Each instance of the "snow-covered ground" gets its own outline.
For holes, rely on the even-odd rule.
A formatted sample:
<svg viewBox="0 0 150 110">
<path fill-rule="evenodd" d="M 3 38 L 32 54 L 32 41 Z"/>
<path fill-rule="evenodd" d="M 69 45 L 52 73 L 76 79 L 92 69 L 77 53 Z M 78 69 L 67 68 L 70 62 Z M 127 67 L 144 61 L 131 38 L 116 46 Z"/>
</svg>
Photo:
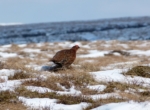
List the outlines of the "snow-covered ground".
<svg viewBox="0 0 150 110">
<path fill-rule="evenodd" d="M 40 71 L 39 77 L 46 78 L 51 75 L 61 76 L 61 73 L 57 72 L 41 71 L 41 68 L 46 65 L 48 66 L 52 64 L 48 62 L 48 59 L 52 57 L 56 51 L 61 50 L 59 49 L 69 48 L 77 43 L 81 47 L 77 53 L 77 59 L 84 59 L 83 62 L 78 61 L 79 65 L 73 63 L 73 68 L 80 69 L 80 64 L 85 62 L 94 63 L 96 57 L 98 60 L 99 58 L 103 59 L 108 57 L 109 53 L 110 53 L 114 50 L 119 50 L 129 53 L 129 56 L 125 56 L 119 53 L 113 53 L 109 58 L 114 59 L 113 63 L 109 62 L 106 66 L 97 65 L 100 69 L 97 71 L 90 71 L 87 73 L 92 74 L 96 81 L 106 83 L 111 82 L 115 82 L 135 84 L 135 83 L 144 87 L 147 87 L 148 91 L 150 91 L 150 79 L 138 76 L 128 76 L 121 73 L 128 71 L 132 67 L 136 65 L 149 65 L 150 58 L 150 50 L 149 52 L 150 45 L 150 41 L 141 41 L 137 42 L 135 41 L 131 42 L 105 41 L 107 42 L 101 41 L 93 41 L 89 42 L 73 42 L 75 43 L 70 42 L 48 43 L 27 44 L 13 45 L 15 44 L 10 45 L 6 45 L 0 46 L 0 62 L 5 64 L 9 58 L 13 58 L 15 59 L 16 57 L 22 59 L 30 59 L 26 66 L 35 69 L 36 71 Z M 22 96 L 18 96 L 18 100 L 22 102 L 24 105 L 33 109 L 39 109 L 41 110 L 45 108 L 47 110 L 82 110 L 91 104 L 86 102 L 81 102 L 77 104 L 65 104 L 57 103 L 58 99 L 42 98 L 31 98 Z M 122 102 L 102 104 L 103 105 L 91 109 L 93 110 L 150 110 L 150 101 L 146 100 L 142 102 L 139 102 L 131 100 Z M 16 70 L 13 68 L 0 68 L 0 91 L 5 91 L 7 90 L 14 91 L 15 88 L 22 85 L 22 82 L 26 79 L 10 80 L 9 81 L 8 77 L 15 74 L 21 70 Z M 66 88 L 58 84 L 64 91 L 58 91 L 50 89 L 51 88 L 32 86 L 26 86 L 27 89 L 31 91 L 36 91 L 40 93 L 51 92 L 56 92 L 60 95 L 84 95 L 84 94 L 73 85 L 69 88 Z M 106 89 L 107 85 L 103 84 L 95 84 L 91 85 L 88 85 L 87 88 L 98 91 L 98 94 L 86 95 L 84 97 L 89 97 L 96 101 L 96 100 L 101 99 L 106 99 L 110 97 L 121 98 L 120 94 L 118 92 L 106 93 L 100 93 L 103 91 Z M 119 58 L 126 59 L 119 62 Z M 36 64 L 36 60 L 42 61 L 37 63 Z M 39 80 L 36 77 L 35 80 Z M 103 61 L 103 63 L 107 61 Z"/>
<path fill-rule="evenodd" d="M 145 102 L 139 103 L 131 101 L 129 102 L 115 103 L 108 104 L 92 109 L 93 110 L 134 110 L 132 109 L 137 110 L 149 110 L 150 106 L 150 102 Z"/>
<path fill-rule="evenodd" d="M 113 40 L 117 39 L 122 41 L 133 40 L 150 40 L 150 17 L 137 17 L 131 18 L 125 18 L 107 19 L 88 21 L 68 22 L 48 23 L 27 24 L 23 24 L 7 26 L 0 26 L 0 34 L 1 32 L 0 39 L 0 45 L 8 44 L 13 43 L 17 44 L 30 43 L 49 42 L 70 41 L 83 41 L 104 40 Z"/>
</svg>

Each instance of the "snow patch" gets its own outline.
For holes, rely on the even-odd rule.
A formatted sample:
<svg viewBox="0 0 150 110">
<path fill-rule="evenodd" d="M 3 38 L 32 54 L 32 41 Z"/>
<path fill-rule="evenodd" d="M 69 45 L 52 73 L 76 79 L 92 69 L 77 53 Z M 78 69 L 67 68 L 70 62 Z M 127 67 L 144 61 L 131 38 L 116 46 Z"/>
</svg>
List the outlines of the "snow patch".
<svg viewBox="0 0 150 110">
<path fill-rule="evenodd" d="M 33 109 L 37 109 L 42 110 L 44 108 L 55 110 L 59 110 L 63 109 L 68 110 L 83 110 L 83 108 L 88 107 L 86 106 L 90 105 L 84 102 L 77 104 L 69 105 L 59 104 L 55 103 L 58 101 L 56 99 L 42 98 L 30 98 L 30 99 L 23 97 L 19 97 L 19 100 L 23 102 L 23 104 L 32 108 Z"/>
<path fill-rule="evenodd" d="M 16 53 L 12 53 L 0 52 L 0 57 L 7 58 L 12 57 L 16 57 L 18 55 Z"/>
<path fill-rule="evenodd" d="M 106 104 L 93 109 L 91 110 L 149 110 L 150 106 L 150 102 L 142 102 L 140 103 L 131 101 L 129 102 L 114 103 Z"/>
</svg>

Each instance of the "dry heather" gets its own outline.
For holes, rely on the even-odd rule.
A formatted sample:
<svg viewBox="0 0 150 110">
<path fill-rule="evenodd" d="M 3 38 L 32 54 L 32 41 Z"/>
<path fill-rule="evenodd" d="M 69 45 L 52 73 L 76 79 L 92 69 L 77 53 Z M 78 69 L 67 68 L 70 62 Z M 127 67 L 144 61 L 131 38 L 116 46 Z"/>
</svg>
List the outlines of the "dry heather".
<svg viewBox="0 0 150 110">
<path fill-rule="evenodd" d="M 21 102 L 17 103 L 2 103 L 0 104 L 1 108 L 1 110 L 27 110 L 27 106 L 26 108 Z"/>
<path fill-rule="evenodd" d="M 134 84 L 130 83 L 126 83 L 114 82 L 109 82 L 108 81 L 107 86 L 104 90 L 103 93 L 111 93 L 117 91 L 115 90 L 125 92 L 126 90 L 130 90 L 131 87 L 133 89 L 131 90 L 138 91 L 140 89 L 147 89 L 145 88 L 142 86 L 141 86 L 137 83 L 132 83 Z"/>
<path fill-rule="evenodd" d="M 148 66 L 136 66 L 130 69 L 130 70 L 123 74 L 127 75 L 138 76 L 147 77 L 145 78 L 150 78 L 150 67 Z"/>
<path fill-rule="evenodd" d="M 71 88 L 73 85 L 77 88 L 75 89 L 80 89 L 87 86 L 88 85 L 92 84 L 97 83 L 94 79 L 94 77 L 88 73 L 87 72 L 72 70 L 60 70 L 59 73 L 56 74 L 62 74 L 60 75 L 52 75 L 48 77 L 45 79 L 38 78 L 38 80 L 28 80 L 23 82 L 23 85 L 29 85 L 36 86 L 40 86 L 49 88 L 53 90 L 59 91 L 63 91 L 63 89 L 58 85 L 60 85 L 66 88 L 67 89 Z"/>
<path fill-rule="evenodd" d="M 35 91 L 35 92 L 28 90 L 23 86 L 21 87 L 15 89 L 17 90 L 15 90 L 17 94 L 23 96 L 33 98 L 45 98 L 58 99 L 57 103 L 67 104 L 71 105 L 69 104 L 77 104 L 81 102 L 86 102 L 91 103 L 94 101 L 90 98 L 88 98 L 82 95 L 76 95 L 78 96 L 70 95 L 60 95 L 55 92 L 50 92 L 40 93 Z"/>
<path fill-rule="evenodd" d="M 41 67 L 44 65 L 50 65 L 48 61 L 54 54 L 56 51 L 66 48 L 62 45 L 66 43 L 47 43 L 39 45 L 35 44 L 29 44 L 23 47 L 21 47 L 15 44 L 8 48 L 5 52 L 13 53 L 17 53 L 19 55 L 16 57 L 3 59 L 3 62 L 0 62 L 0 69 L 10 69 L 19 70 L 13 76 L 9 76 L 9 80 L 16 80 L 23 79 L 22 84 L 14 90 L 14 92 L 7 91 L 3 92 L 0 92 L 0 104 L 2 109 L 6 109 L 17 110 L 17 109 L 24 110 L 27 108 L 22 105 L 22 103 L 18 101 L 18 96 L 22 96 L 30 98 L 49 98 L 58 99 L 57 103 L 70 104 L 77 104 L 83 102 L 92 103 L 85 110 L 91 109 L 101 105 L 110 103 L 127 101 L 131 100 L 140 102 L 142 101 L 146 101 L 150 100 L 150 93 L 148 87 L 143 87 L 142 84 L 137 83 L 136 81 L 132 83 L 125 83 L 110 81 L 112 82 L 97 82 L 94 76 L 88 72 L 99 71 L 108 66 L 112 64 L 118 64 L 120 65 L 116 65 L 111 69 L 116 68 L 123 68 L 130 67 L 129 71 L 128 71 L 122 75 L 139 76 L 149 78 L 149 74 L 147 74 L 150 70 L 148 66 L 139 66 L 142 64 L 148 64 L 150 60 L 148 57 L 144 56 L 145 57 L 135 56 L 127 56 L 123 55 L 119 56 L 111 55 L 107 55 L 102 57 L 86 58 L 82 58 L 78 57 L 80 55 L 84 55 L 89 53 L 89 50 L 97 50 L 101 51 L 106 50 L 112 51 L 113 50 L 131 50 L 135 49 L 144 50 L 149 50 L 150 46 L 150 42 L 140 41 L 132 41 L 127 42 L 111 41 L 98 41 L 96 42 L 80 42 L 84 46 L 78 50 L 77 58 L 74 63 L 69 69 L 65 69 L 54 72 L 44 71 L 35 70 L 34 65 L 37 65 Z M 104 94 L 106 93 L 116 93 L 120 96 L 119 98 L 113 97 L 109 97 L 105 99 L 100 99 L 94 100 L 86 96 L 91 95 Z M 36 91 L 31 91 L 26 88 L 28 86 L 45 87 L 54 91 L 51 92 L 40 93 Z M 62 92 L 69 91 L 73 85 L 75 90 L 81 91 L 81 94 L 76 96 L 72 95 L 61 95 L 56 92 L 60 91 Z M 90 89 L 86 87 L 90 85 L 104 85 L 107 87 L 103 91 L 99 91 L 96 89 Z M 26 52 L 22 50 L 26 48 L 37 49 L 41 50 L 41 52 Z M 138 61 L 134 64 L 121 65 L 118 63 L 126 62 L 130 61 Z M 0 83 L 6 82 L 0 78 Z M 40 77 L 46 75 L 46 78 Z M 145 43 L 145 45 L 142 44 Z"/>
<path fill-rule="evenodd" d="M 99 106 L 101 106 L 105 104 L 112 103 L 116 103 L 120 102 L 129 101 L 127 100 L 122 98 L 110 97 L 106 99 L 101 99 L 97 100 L 91 104 L 91 105 L 84 109 L 85 110 L 90 110 Z"/>
<path fill-rule="evenodd" d="M 26 110 L 26 108 L 17 98 L 17 94 L 13 92 L 7 91 L 1 91 L 0 94 L 0 109 L 3 110 L 9 109 L 12 110 L 19 110 L 17 109 L 22 110 Z"/>
</svg>

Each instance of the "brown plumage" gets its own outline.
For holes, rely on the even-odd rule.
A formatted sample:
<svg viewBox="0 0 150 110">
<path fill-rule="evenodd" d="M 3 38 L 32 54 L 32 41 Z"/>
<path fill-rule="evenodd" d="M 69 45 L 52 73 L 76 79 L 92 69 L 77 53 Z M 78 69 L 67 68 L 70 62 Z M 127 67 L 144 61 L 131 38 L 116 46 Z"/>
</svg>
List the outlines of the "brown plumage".
<svg viewBox="0 0 150 110">
<path fill-rule="evenodd" d="M 58 51 L 50 61 L 54 62 L 57 66 L 57 67 L 61 68 L 59 67 L 67 67 L 71 65 L 74 61 L 76 58 L 76 52 L 80 47 L 77 45 L 74 46 L 70 49 L 66 49 Z"/>
</svg>

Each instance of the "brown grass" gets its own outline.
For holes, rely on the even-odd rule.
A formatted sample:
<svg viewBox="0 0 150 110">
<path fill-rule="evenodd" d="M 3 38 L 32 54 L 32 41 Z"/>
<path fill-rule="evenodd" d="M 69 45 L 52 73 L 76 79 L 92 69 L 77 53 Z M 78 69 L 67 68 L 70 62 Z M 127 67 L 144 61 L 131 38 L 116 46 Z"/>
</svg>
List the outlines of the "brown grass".
<svg viewBox="0 0 150 110">
<path fill-rule="evenodd" d="M 8 110 L 6 109 L 14 110 L 18 110 L 18 109 L 22 110 L 26 110 L 26 107 L 20 102 L 19 101 L 17 98 L 17 94 L 16 96 L 15 92 L 5 91 L 1 91 L 0 94 L 0 109 L 3 110 Z"/>
<path fill-rule="evenodd" d="M 4 62 L 1 62 L 0 60 L 0 69 L 4 69 Z"/>
<path fill-rule="evenodd" d="M 35 71 L 35 70 L 31 68 L 27 68 L 26 65 L 26 64 L 30 64 L 29 63 L 33 61 L 31 60 L 26 58 L 24 59 L 17 57 L 13 57 L 15 58 L 8 58 L 5 62 L 3 66 L 3 68 L 8 69 L 12 69 L 25 71 L 29 73 L 33 73 L 38 71 Z"/>
<path fill-rule="evenodd" d="M 146 91 L 148 90 L 141 92 L 130 93 L 122 92 L 119 93 L 120 96 L 128 100 L 132 100 L 136 102 L 139 102 L 150 101 L 150 94 L 149 96 L 150 91 Z"/>
<path fill-rule="evenodd" d="M 150 101 L 150 90 L 145 91 L 136 93 L 138 94 L 140 98 L 139 97 L 138 102 L 149 101 Z"/>
<path fill-rule="evenodd" d="M 145 64 L 149 64 L 150 58 L 146 56 L 138 57 L 140 56 L 115 56 L 115 55 L 93 58 L 79 58 L 78 56 L 88 54 L 90 50 L 94 50 L 98 49 L 98 51 L 109 50 L 109 51 L 116 50 L 122 50 L 126 52 L 128 50 L 138 49 L 143 50 L 149 50 L 150 46 L 149 40 L 147 43 L 144 41 L 131 41 L 127 42 L 113 41 L 102 41 L 88 42 L 84 41 L 86 42 L 81 42 L 82 45 L 88 45 L 91 47 L 89 48 L 82 47 L 77 51 L 77 57 L 75 61 L 74 65 L 69 68 L 60 70 L 52 73 L 50 72 L 42 72 L 34 70 L 34 68 L 29 68 L 25 65 L 44 65 L 49 63 L 48 59 L 58 51 L 62 49 L 66 49 L 70 47 L 59 46 L 64 44 L 64 42 L 58 43 L 60 42 L 53 43 L 53 46 L 49 43 L 45 43 L 40 47 L 35 44 L 29 44 L 25 47 L 19 47 L 18 45 L 14 44 L 6 49 L 7 52 L 18 53 L 18 57 L 11 58 L 7 58 L 3 59 L 0 63 L 0 69 L 10 69 L 21 70 L 13 76 L 9 76 L 9 80 L 20 79 L 24 79 L 32 77 L 37 78 L 37 80 L 33 80 L 33 79 L 22 82 L 22 86 L 19 87 L 14 90 L 16 92 L 8 92 L 8 91 L 1 93 L 0 98 L 0 103 L 1 107 L 5 110 L 5 109 L 18 110 L 18 109 L 23 110 L 27 108 L 22 105 L 22 103 L 18 101 L 17 96 L 21 96 L 33 98 L 49 98 L 58 99 L 57 103 L 70 104 L 77 104 L 83 102 L 91 103 L 91 105 L 84 110 L 88 110 L 105 104 L 117 102 L 127 101 L 131 100 L 139 102 L 144 101 L 150 101 L 150 93 L 148 87 L 143 87 L 138 83 L 136 81 L 132 83 L 108 82 L 103 82 L 107 87 L 103 91 L 99 92 L 98 90 L 93 90 L 86 87 L 89 85 L 93 85 L 101 83 L 96 81 L 94 77 L 88 72 L 99 71 L 103 69 L 103 68 L 108 66 L 112 64 L 125 62 L 132 61 L 139 61 L 140 63 L 133 65 L 128 65 L 131 69 L 123 75 L 139 76 L 149 78 L 150 70 L 148 66 L 139 66 Z M 84 97 L 87 95 L 92 95 L 110 93 L 115 93 L 113 92 L 120 94 L 118 95 L 123 98 L 109 97 L 106 99 L 99 99 L 94 101 L 90 98 Z M 72 86 L 75 86 L 75 89 L 81 91 L 82 95 L 77 96 L 67 95 L 63 95 L 57 94 L 57 91 L 64 91 L 63 87 L 69 91 Z M 32 86 L 43 87 L 50 88 L 56 92 L 49 92 L 43 93 L 33 92 L 25 88 L 25 86 Z M 39 49 L 42 51 L 39 53 L 28 53 L 21 50 L 25 48 Z M 128 66 L 122 65 L 118 65 L 111 68 L 125 68 Z M 48 76 L 47 79 L 43 79 L 37 76 L 40 75 L 44 75 Z M 145 42 L 147 46 L 142 46 Z M 129 47 L 124 47 L 123 45 L 127 45 Z M 110 46 L 108 46 L 108 42 L 110 42 Z M 0 82 L 3 82 L 3 80 L 0 79 Z M 144 91 L 139 91 L 140 88 Z M 37 73 L 36 76 L 32 74 Z"/>
<path fill-rule="evenodd" d="M 22 49 L 16 44 L 12 44 L 10 48 L 11 51 L 18 51 Z"/>
<path fill-rule="evenodd" d="M 32 75 L 23 71 L 20 71 L 16 73 L 12 76 L 9 76 L 8 79 L 11 80 L 22 79 L 31 78 L 32 76 Z"/>
<path fill-rule="evenodd" d="M 11 45 L 8 49 L 4 50 L 5 52 L 10 53 L 14 53 L 15 52 L 16 53 L 20 51 L 22 49 L 16 44 L 11 44 Z"/>
<path fill-rule="evenodd" d="M 136 91 L 139 89 L 148 89 L 144 87 L 139 85 L 139 84 L 135 82 L 136 83 L 132 82 L 134 83 L 128 83 L 114 82 L 109 82 L 108 81 L 107 86 L 104 90 L 103 93 L 111 93 L 116 91 L 120 91 L 124 92 L 125 90 L 129 90 L 131 88 Z"/>
<path fill-rule="evenodd" d="M 55 77 L 52 76 L 50 77 L 45 80 L 44 80 L 40 78 L 39 78 L 36 80 L 30 79 L 32 80 L 27 80 L 22 83 L 22 85 L 31 86 L 36 86 L 49 88 L 53 90 L 59 91 L 63 91 L 63 89 L 57 85 L 57 79 L 59 78 Z"/>
<path fill-rule="evenodd" d="M 17 98 L 15 94 L 15 93 L 8 91 L 1 91 L 0 94 L 0 103 L 5 103 L 3 102 L 7 103 L 5 102 L 11 102 L 11 100 L 16 100 Z"/>
<path fill-rule="evenodd" d="M 94 101 L 92 99 L 81 95 L 77 96 L 67 95 L 58 95 L 59 100 L 58 103 L 69 104 L 69 105 L 72 104 L 78 104 L 82 102 L 92 103 Z"/>
<path fill-rule="evenodd" d="M 86 86 L 87 85 L 96 83 L 96 82 L 93 76 L 87 72 L 79 70 L 72 70 L 66 69 L 68 70 L 63 70 L 58 72 L 62 74 L 61 78 L 62 80 L 66 80 L 66 81 L 70 82 L 77 87 Z"/>
<path fill-rule="evenodd" d="M 103 99 L 99 99 L 93 102 L 91 105 L 84 109 L 85 110 L 89 110 L 95 108 L 99 106 L 101 106 L 105 104 L 112 103 L 116 103 L 126 101 L 125 99 L 121 98 L 109 97 L 111 98 Z"/>
<path fill-rule="evenodd" d="M 25 57 L 30 57 L 30 53 L 25 52 L 21 51 L 20 52 L 19 50 L 18 55 Z"/>
<path fill-rule="evenodd" d="M 57 93 L 56 95 L 56 92 L 52 92 L 38 93 L 39 92 L 35 91 L 34 92 L 29 90 L 24 87 L 26 86 L 21 86 L 17 88 L 16 87 L 15 91 L 17 95 L 27 97 L 34 98 L 38 98 L 36 97 L 41 98 L 47 98 L 45 97 L 49 98 L 53 98 L 56 97 Z"/>
<path fill-rule="evenodd" d="M 86 102 L 91 103 L 94 101 L 92 99 L 81 95 L 76 96 L 72 95 L 60 95 L 55 92 L 51 92 L 39 93 L 35 91 L 36 92 L 31 92 L 31 91 L 26 89 L 26 88 L 22 86 L 22 87 L 17 88 L 15 91 L 16 91 L 18 95 L 26 97 L 35 98 L 47 98 L 58 99 L 58 102 L 56 103 L 69 104 L 77 104 L 82 102 Z"/>
<path fill-rule="evenodd" d="M 127 100 L 132 100 L 138 102 L 140 100 L 140 96 L 136 94 L 132 93 L 124 92 L 119 92 L 118 94 L 123 98 Z"/>
<path fill-rule="evenodd" d="M 149 78 L 150 78 L 150 67 L 148 66 L 137 66 L 130 69 L 130 70 L 123 74 L 127 75 L 138 76 Z"/>
<path fill-rule="evenodd" d="M 84 87 L 79 90 L 83 93 L 82 94 L 86 95 L 90 95 L 99 94 L 100 92 L 98 90 L 94 89 L 90 89 L 86 87 Z"/>
<path fill-rule="evenodd" d="M 0 109 L 3 110 L 27 110 L 27 106 L 26 108 L 22 103 L 0 103 Z"/>
<path fill-rule="evenodd" d="M 53 90 L 62 90 L 57 84 L 57 83 L 61 85 L 62 86 L 63 86 L 67 89 L 68 89 L 74 85 L 78 88 L 84 87 L 89 84 L 93 84 L 96 83 L 96 82 L 93 76 L 90 74 L 86 72 L 80 71 L 74 71 L 66 70 L 62 70 L 58 72 L 62 75 L 60 76 L 56 76 L 52 75 L 50 76 L 45 80 L 40 79 L 36 80 L 29 80 L 24 82 L 23 85 L 29 85 L 36 86 L 40 86 L 49 88 Z"/>
<path fill-rule="evenodd" d="M 99 63 L 95 64 L 87 62 L 81 64 L 81 69 L 84 71 L 90 72 L 95 71 L 99 71 L 100 70 L 100 66 Z"/>
<path fill-rule="evenodd" d="M 83 70 L 88 72 L 95 71 L 99 71 L 103 68 L 101 67 L 105 67 L 111 64 L 119 63 L 119 62 L 121 63 L 122 62 L 126 63 L 125 62 L 131 61 L 132 57 L 127 57 L 129 58 L 122 56 L 103 56 L 105 57 L 90 58 L 77 58 L 74 63 L 76 65 L 80 65 L 80 66 L 79 68 Z M 116 67 L 121 68 L 124 66 L 121 65 Z"/>
</svg>

